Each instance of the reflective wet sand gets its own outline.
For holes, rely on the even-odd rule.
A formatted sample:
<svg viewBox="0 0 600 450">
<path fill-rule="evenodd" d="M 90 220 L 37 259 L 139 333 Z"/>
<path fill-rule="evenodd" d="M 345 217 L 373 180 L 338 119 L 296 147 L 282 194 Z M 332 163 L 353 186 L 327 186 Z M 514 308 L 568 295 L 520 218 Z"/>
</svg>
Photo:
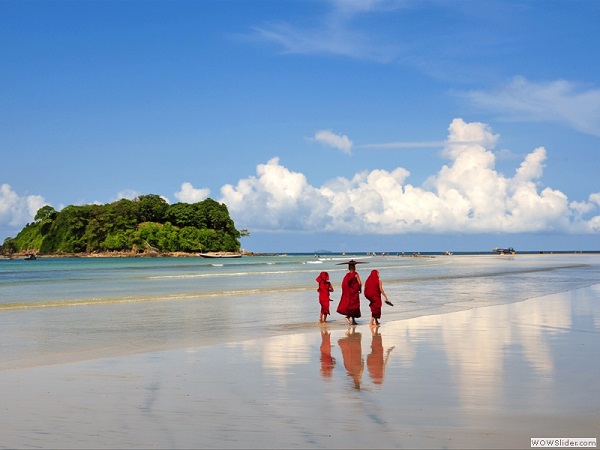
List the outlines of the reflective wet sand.
<svg viewBox="0 0 600 450">
<path fill-rule="evenodd" d="M 225 343 L 214 343 L 127 355 L 115 348 L 93 357 L 53 356 L 54 360 L 30 359 L 27 365 L 1 368 L 0 448 L 526 448 L 530 448 L 530 437 L 600 437 L 600 289 L 598 285 L 515 303 L 387 322 L 384 311 L 382 327 L 370 329 L 366 317 L 359 326 L 349 328 L 337 318 L 330 325 L 308 324 L 266 336 Z"/>
</svg>

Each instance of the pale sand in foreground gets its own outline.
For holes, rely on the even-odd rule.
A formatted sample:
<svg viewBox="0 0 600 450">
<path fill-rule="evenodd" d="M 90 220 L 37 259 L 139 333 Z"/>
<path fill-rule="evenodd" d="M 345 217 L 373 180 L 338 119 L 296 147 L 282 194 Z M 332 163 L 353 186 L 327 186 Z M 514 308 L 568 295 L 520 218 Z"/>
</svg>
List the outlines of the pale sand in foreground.
<svg viewBox="0 0 600 450">
<path fill-rule="evenodd" d="M 514 304 L 488 307 L 386 323 L 377 331 L 369 329 L 367 316 L 359 326 L 348 329 L 339 317 L 327 326 L 305 325 L 302 332 L 242 342 L 1 371 L 0 448 L 530 448 L 530 437 L 600 437 L 600 286 L 591 287 Z"/>
</svg>

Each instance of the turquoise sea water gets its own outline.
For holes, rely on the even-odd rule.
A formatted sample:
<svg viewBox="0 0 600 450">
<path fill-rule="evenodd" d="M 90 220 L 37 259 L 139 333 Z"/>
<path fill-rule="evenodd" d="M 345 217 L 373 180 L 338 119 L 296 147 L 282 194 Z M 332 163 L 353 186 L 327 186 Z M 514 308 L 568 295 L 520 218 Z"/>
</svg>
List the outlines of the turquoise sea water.
<svg viewBox="0 0 600 450">
<path fill-rule="evenodd" d="M 358 254 L 316 256 L 312 255 L 246 256 L 236 259 L 170 258 L 41 258 L 35 261 L 0 260 L 0 337 L 3 368 L 24 365 L 43 356 L 51 361 L 88 358 L 117 353 L 136 353 L 152 350 L 238 341 L 251 338 L 291 333 L 318 326 L 319 305 L 315 279 L 320 271 L 329 271 L 335 291 L 331 295 L 332 326 L 345 326 L 343 317 L 335 313 L 340 293 L 340 284 L 347 266 L 337 264 L 351 258 L 366 262 L 356 267 L 364 282 L 372 269 L 379 269 L 386 291 L 394 307 L 383 306 L 382 322 L 518 301 L 596 284 L 600 281 L 600 254 L 465 255 L 369 256 Z M 367 323 L 371 314 L 364 298 L 360 323 Z"/>
<path fill-rule="evenodd" d="M 432 306 L 458 302 L 480 301 L 503 303 L 593 284 L 597 281 L 599 256 L 582 254 L 498 256 L 494 255 L 424 256 L 417 257 L 379 256 L 356 255 L 331 255 L 316 257 L 312 255 L 249 256 L 237 259 L 171 258 L 41 258 L 35 261 L 7 260 L 0 261 L 0 311 L 65 306 L 176 300 L 203 301 L 212 298 L 258 294 L 266 298 L 283 298 L 291 293 L 301 293 L 309 302 L 314 296 L 315 278 L 322 269 L 330 273 L 334 286 L 339 286 L 347 267 L 337 263 L 353 258 L 366 263 L 357 267 L 364 281 L 372 269 L 379 269 L 386 288 L 398 301 L 409 300 Z"/>
</svg>

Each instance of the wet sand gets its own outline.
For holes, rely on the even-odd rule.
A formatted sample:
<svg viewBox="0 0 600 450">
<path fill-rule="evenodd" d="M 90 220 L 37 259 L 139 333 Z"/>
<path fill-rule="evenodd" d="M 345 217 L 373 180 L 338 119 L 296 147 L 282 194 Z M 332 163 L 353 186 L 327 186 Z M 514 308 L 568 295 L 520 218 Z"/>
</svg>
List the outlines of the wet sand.
<svg viewBox="0 0 600 450">
<path fill-rule="evenodd" d="M 327 325 L 304 324 L 275 336 L 121 356 L 117 348 L 112 356 L 76 361 L 63 358 L 0 371 L 3 400 L 0 409 L 0 448 L 530 448 L 530 437 L 600 438 L 600 285 L 516 303 L 388 322 L 383 311 L 381 328 L 369 329 L 369 317 L 362 317 L 358 326 L 348 328 L 340 316 Z"/>
</svg>

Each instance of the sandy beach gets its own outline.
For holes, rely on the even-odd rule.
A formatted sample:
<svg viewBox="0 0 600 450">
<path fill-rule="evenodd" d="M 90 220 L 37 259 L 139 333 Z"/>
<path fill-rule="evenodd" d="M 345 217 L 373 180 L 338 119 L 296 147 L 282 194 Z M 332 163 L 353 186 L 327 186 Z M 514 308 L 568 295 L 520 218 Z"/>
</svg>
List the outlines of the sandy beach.
<svg viewBox="0 0 600 450">
<path fill-rule="evenodd" d="M 225 343 L 199 343 L 190 347 L 126 355 L 108 349 L 102 357 L 79 360 L 57 359 L 0 371 L 3 401 L 0 410 L 0 448 L 530 448 L 530 438 L 600 438 L 600 285 L 593 286 L 505 305 L 499 305 L 387 322 L 375 330 L 368 327 L 368 317 L 349 329 L 340 317 L 325 325 L 307 323 L 277 335 Z"/>
</svg>

